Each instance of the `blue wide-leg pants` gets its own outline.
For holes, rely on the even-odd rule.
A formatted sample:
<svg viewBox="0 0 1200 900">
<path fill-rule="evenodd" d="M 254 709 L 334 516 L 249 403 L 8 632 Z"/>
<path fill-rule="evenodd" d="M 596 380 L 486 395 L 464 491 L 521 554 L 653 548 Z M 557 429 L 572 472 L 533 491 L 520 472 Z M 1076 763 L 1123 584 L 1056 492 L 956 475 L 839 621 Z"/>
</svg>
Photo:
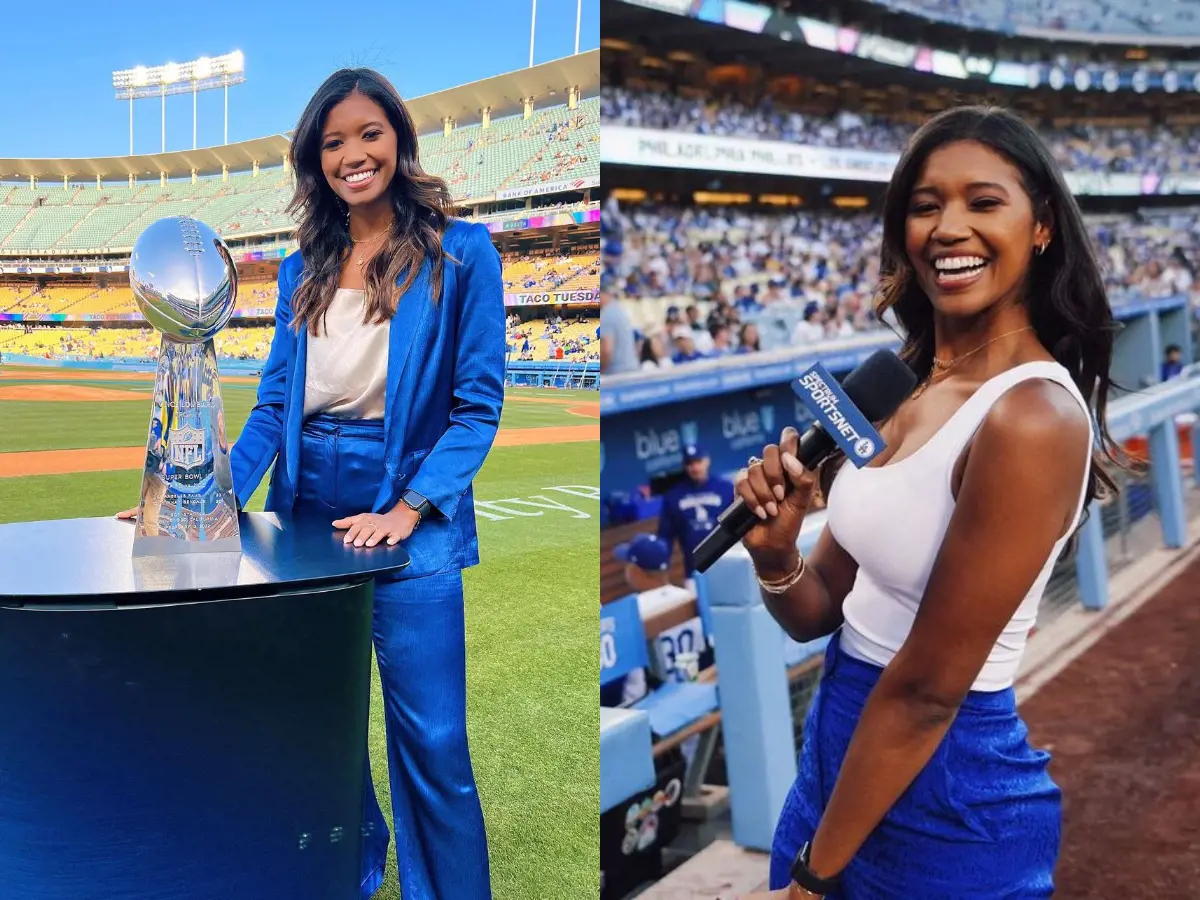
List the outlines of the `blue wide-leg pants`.
<svg viewBox="0 0 1200 900">
<path fill-rule="evenodd" d="M 461 569 L 412 578 L 376 578 L 373 636 L 383 694 L 391 797 L 402 900 L 489 900 L 491 893 L 485 828 L 467 744 L 464 606 Z M 383 474 L 383 423 L 375 420 L 348 420 L 316 415 L 303 426 L 296 509 L 328 515 L 329 520 L 371 511 Z M 368 898 L 382 885 L 389 830 L 377 803 L 368 760 L 364 760 L 367 770 L 363 828 L 362 898 Z"/>
</svg>

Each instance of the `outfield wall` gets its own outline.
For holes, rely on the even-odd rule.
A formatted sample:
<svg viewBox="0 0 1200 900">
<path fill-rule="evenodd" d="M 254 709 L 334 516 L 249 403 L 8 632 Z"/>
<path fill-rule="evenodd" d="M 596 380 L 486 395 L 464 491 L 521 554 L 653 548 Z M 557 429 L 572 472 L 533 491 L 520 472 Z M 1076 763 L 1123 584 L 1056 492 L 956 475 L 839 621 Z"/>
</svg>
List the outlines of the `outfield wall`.
<svg viewBox="0 0 1200 900">
<path fill-rule="evenodd" d="M 510 386 L 526 386 L 593 389 L 599 390 L 599 363 L 594 361 L 588 362 L 563 360 L 526 361 L 511 361 L 506 364 L 505 383 Z"/>
<path fill-rule="evenodd" d="M 4 353 L 3 362 L 7 364 L 26 365 L 75 370 L 153 372 L 157 371 L 157 363 L 143 359 L 129 358 L 116 358 L 100 360 L 48 359 L 36 356 Z M 223 375 L 248 376 L 259 376 L 266 362 L 258 360 L 235 360 L 218 358 L 219 371 Z"/>
<path fill-rule="evenodd" d="M 537 386 L 599 389 L 599 364 L 595 362 L 554 361 L 512 362 L 507 366 L 506 381 L 511 386 Z M 5 353 L 3 363 L 73 370 L 155 372 L 158 364 L 144 359 L 124 358 L 89 360 L 47 359 L 43 357 Z M 239 360 L 218 358 L 220 375 L 259 377 L 266 362 L 259 360 Z"/>
</svg>

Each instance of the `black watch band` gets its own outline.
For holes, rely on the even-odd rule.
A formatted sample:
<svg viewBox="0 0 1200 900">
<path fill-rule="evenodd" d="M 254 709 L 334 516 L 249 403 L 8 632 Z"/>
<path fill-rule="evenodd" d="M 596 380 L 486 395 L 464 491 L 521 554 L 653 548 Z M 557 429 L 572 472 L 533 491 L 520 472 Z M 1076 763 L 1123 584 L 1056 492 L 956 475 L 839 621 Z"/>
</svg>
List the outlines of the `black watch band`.
<svg viewBox="0 0 1200 900">
<path fill-rule="evenodd" d="M 830 878 L 823 878 L 812 872 L 808 867 L 811 843 L 806 842 L 797 855 L 792 865 L 790 874 L 792 881 L 808 892 L 820 895 L 832 893 L 839 887 L 840 879 L 836 877 Z"/>
<path fill-rule="evenodd" d="M 418 514 L 419 522 L 424 520 L 432 508 L 432 504 L 425 497 L 413 490 L 407 490 L 402 493 L 400 500 L 407 506 Z"/>
</svg>

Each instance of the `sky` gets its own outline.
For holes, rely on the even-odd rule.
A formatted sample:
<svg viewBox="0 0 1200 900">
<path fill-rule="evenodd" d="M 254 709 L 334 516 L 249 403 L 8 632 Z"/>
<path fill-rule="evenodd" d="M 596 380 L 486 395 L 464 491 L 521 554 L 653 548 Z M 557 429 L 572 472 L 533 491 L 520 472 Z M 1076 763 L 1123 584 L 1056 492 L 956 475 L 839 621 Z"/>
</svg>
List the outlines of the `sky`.
<svg viewBox="0 0 1200 900">
<path fill-rule="evenodd" d="M 129 103 L 115 99 L 112 71 L 243 51 L 246 83 L 229 88 L 229 142 L 291 131 L 311 94 L 330 73 L 343 66 L 368 66 L 381 71 L 406 100 L 528 66 L 532 0 L 386 0 L 365 4 L 295 0 L 282 4 L 212 0 L 199 4 L 136 0 L 46 0 L 46 6 L 30 2 L 5 9 L 3 50 L 0 54 L 0 159 L 118 156 L 129 152 Z M 575 41 L 576 0 L 537 0 L 534 64 L 572 55 Z M 161 148 L 160 99 L 154 98 L 134 102 L 134 153 L 157 153 Z M 223 91 L 215 90 L 197 94 L 197 142 L 202 148 L 223 142 Z M 192 94 L 166 98 L 166 150 L 180 150 L 192 147 Z M 582 52 L 599 47 L 599 0 L 583 0 L 579 47 Z M 111 13 L 97 13 L 111 4 Z"/>
</svg>

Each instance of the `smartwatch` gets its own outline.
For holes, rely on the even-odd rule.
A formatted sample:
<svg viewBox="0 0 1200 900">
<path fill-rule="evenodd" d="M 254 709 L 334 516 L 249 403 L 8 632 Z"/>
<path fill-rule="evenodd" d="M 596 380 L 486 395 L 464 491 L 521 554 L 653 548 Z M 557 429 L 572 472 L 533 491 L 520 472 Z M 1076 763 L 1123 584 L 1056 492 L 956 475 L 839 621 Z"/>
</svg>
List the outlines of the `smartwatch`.
<svg viewBox="0 0 1200 900">
<path fill-rule="evenodd" d="M 418 514 L 418 526 L 432 509 L 432 504 L 425 497 L 413 490 L 407 490 L 402 493 L 400 501 Z"/>
<path fill-rule="evenodd" d="M 795 859 L 791 868 L 790 877 L 797 885 L 808 892 L 822 896 L 834 892 L 839 886 L 840 879 L 836 878 L 823 878 L 812 872 L 809 868 L 809 859 L 811 848 L 811 841 L 804 844 Z"/>
</svg>

